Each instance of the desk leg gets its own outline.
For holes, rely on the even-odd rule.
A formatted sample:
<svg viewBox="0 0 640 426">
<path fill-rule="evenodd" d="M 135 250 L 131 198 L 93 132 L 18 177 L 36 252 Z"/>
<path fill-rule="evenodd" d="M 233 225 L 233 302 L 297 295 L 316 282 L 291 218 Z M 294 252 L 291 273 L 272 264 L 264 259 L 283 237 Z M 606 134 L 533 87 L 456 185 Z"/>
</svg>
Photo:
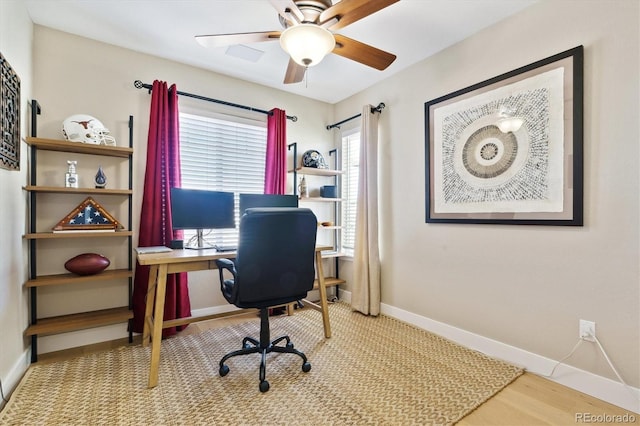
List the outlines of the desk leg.
<svg viewBox="0 0 640 426">
<path fill-rule="evenodd" d="M 146 303 L 144 321 L 143 325 L 142 346 L 145 347 L 149 344 L 150 338 L 150 325 L 152 322 L 152 316 L 155 298 L 156 289 L 158 272 L 158 265 L 151 266 L 149 271 L 148 286 L 146 298 L 145 303 Z"/>
<path fill-rule="evenodd" d="M 162 337 L 163 321 L 165 299 L 166 291 L 167 269 L 167 264 L 159 265 L 157 273 L 157 286 L 154 307 L 153 328 L 151 334 L 151 360 L 150 365 L 148 387 L 153 389 L 158 383 L 158 375 Z"/>
<path fill-rule="evenodd" d="M 316 251 L 316 271 L 318 282 L 318 286 L 320 294 L 320 303 L 323 321 L 324 330 L 326 339 L 331 337 L 331 330 L 329 318 L 327 295 L 324 276 L 322 258 L 320 251 Z"/>
</svg>

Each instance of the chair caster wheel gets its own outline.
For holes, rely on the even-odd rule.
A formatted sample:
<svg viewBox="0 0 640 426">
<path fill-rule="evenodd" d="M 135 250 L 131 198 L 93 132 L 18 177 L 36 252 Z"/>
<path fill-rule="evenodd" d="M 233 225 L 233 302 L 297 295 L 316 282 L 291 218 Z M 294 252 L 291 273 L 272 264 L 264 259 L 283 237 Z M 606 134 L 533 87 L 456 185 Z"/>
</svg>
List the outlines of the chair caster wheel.
<svg viewBox="0 0 640 426">
<path fill-rule="evenodd" d="M 262 392 L 263 393 L 268 391 L 270 387 L 270 385 L 268 381 L 264 380 L 265 381 L 261 381 L 259 385 L 260 392 Z"/>
<path fill-rule="evenodd" d="M 302 371 L 305 372 L 305 373 L 310 371 L 311 369 L 311 364 L 308 362 L 304 362 L 302 366 Z"/>
<path fill-rule="evenodd" d="M 226 365 L 221 365 L 219 369 L 219 375 L 222 377 L 226 376 L 229 372 L 230 371 L 228 366 Z"/>
</svg>

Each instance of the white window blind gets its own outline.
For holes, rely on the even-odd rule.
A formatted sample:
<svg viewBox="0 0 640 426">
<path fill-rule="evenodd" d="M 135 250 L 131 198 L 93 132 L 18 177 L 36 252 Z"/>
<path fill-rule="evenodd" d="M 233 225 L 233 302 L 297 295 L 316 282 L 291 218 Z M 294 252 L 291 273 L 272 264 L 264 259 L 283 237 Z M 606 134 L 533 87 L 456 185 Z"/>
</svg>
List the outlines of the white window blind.
<svg viewBox="0 0 640 426">
<path fill-rule="evenodd" d="M 342 138 L 342 191 L 341 216 L 343 229 L 341 247 L 343 252 L 349 256 L 353 256 L 353 252 L 355 243 L 356 223 L 356 216 L 358 185 L 360 149 L 360 131 L 356 130 L 348 134 L 344 134 Z"/>
<path fill-rule="evenodd" d="M 180 146 L 182 187 L 189 189 L 200 189 L 232 192 L 236 193 L 236 223 L 239 224 L 238 209 L 238 193 L 263 193 L 267 131 L 266 123 L 232 116 L 208 116 L 180 113 Z M 238 238 L 237 229 L 217 229 L 205 234 L 206 243 L 220 245 L 237 244 Z M 195 235 L 195 231 L 185 230 L 185 243 Z"/>
</svg>

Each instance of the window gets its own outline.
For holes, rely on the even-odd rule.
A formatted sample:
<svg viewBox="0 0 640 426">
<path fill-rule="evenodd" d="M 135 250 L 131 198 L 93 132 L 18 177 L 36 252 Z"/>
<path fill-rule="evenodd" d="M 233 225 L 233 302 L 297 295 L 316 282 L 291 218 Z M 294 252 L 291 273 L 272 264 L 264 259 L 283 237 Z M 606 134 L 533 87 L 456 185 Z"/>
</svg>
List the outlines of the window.
<svg viewBox="0 0 640 426">
<path fill-rule="evenodd" d="M 342 142 L 342 192 L 341 215 L 343 228 L 341 246 L 343 252 L 349 256 L 353 256 L 355 242 L 356 224 L 356 216 L 358 185 L 360 149 L 360 129 L 356 129 L 349 133 L 343 133 Z"/>
<path fill-rule="evenodd" d="M 246 193 L 263 193 L 267 131 L 265 122 L 220 115 L 208 116 L 180 113 L 180 144 L 182 187 L 190 189 L 201 189 L 232 192 L 236 193 L 236 223 L 239 223 L 237 194 L 241 192 Z M 208 244 L 217 244 L 221 245 L 238 244 L 238 229 L 218 229 L 210 232 L 205 238 Z M 195 231 L 185 230 L 185 243 L 195 235 Z"/>
</svg>

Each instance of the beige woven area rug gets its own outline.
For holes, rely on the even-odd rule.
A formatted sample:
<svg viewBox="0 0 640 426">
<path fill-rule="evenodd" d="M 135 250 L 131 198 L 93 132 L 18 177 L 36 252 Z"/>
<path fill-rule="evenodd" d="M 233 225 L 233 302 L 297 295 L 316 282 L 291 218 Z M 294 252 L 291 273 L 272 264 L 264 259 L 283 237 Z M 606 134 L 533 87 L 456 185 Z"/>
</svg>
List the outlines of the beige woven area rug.
<svg viewBox="0 0 640 426">
<path fill-rule="evenodd" d="M 53 363 L 32 365 L 0 415 L 0 425 L 361 425 L 443 425 L 456 423 L 523 373 L 521 369 L 462 347 L 442 338 L 385 316 L 374 318 L 355 313 L 344 303 L 329 306 L 333 337 L 324 340 L 321 313 L 309 309 L 271 319 L 272 338 L 289 333 L 296 347 L 308 356 L 312 369 L 307 373 L 301 372 L 301 360 L 295 355 L 270 353 L 267 362 L 267 379 L 272 387 L 264 395 L 258 391 L 259 354 L 237 357 L 229 360 L 230 373 L 224 377 L 218 375 L 218 361 L 225 353 L 240 348 L 242 336 L 258 336 L 259 318 L 244 324 L 168 339 L 162 342 L 159 383 L 155 389 L 146 389 L 150 348 L 128 347 Z"/>
</svg>

